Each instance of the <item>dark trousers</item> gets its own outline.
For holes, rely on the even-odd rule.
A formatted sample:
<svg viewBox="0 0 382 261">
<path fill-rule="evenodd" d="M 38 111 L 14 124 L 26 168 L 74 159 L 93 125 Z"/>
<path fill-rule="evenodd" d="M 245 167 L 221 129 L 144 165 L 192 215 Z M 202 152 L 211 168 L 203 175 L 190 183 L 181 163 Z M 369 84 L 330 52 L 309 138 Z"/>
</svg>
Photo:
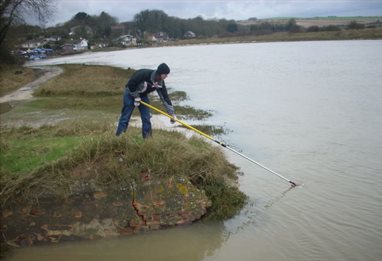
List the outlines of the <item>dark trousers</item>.
<svg viewBox="0 0 382 261">
<path fill-rule="evenodd" d="M 122 132 L 126 132 L 127 128 L 128 128 L 128 124 L 132 114 L 135 107 L 134 104 L 134 97 L 130 95 L 130 94 L 126 88 L 124 95 L 123 104 L 123 106 L 119 122 L 116 132 L 116 136 L 119 136 Z M 140 112 L 142 123 L 142 134 L 143 138 L 146 138 L 151 136 L 152 131 L 150 117 L 150 112 L 149 108 L 142 104 L 141 103 L 138 107 L 138 108 Z M 141 96 L 142 101 L 149 103 L 149 99 L 147 95 L 142 95 L 144 96 Z"/>
</svg>

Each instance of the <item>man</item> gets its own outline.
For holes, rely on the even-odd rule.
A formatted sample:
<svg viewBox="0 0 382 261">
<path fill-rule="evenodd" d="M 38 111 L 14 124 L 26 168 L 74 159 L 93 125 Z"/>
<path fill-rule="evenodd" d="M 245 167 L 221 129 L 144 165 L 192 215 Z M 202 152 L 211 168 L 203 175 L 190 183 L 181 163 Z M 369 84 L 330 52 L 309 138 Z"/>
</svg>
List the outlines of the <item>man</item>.
<svg viewBox="0 0 382 261">
<path fill-rule="evenodd" d="M 142 124 L 142 132 L 143 138 L 147 138 L 151 136 L 152 131 L 150 117 L 151 117 L 149 108 L 139 102 L 142 101 L 149 103 L 148 93 L 156 91 L 164 104 L 168 113 L 174 117 L 175 117 L 174 109 L 171 101 L 168 95 L 164 80 L 170 72 L 170 69 L 166 63 L 161 63 L 156 70 L 145 69 L 141 69 L 135 72 L 127 82 L 123 100 L 123 105 L 119 122 L 116 132 L 116 136 L 120 136 L 122 132 L 126 132 L 130 118 L 135 107 L 138 107 L 141 116 Z M 176 121 L 171 120 L 171 124 Z"/>
</svg>

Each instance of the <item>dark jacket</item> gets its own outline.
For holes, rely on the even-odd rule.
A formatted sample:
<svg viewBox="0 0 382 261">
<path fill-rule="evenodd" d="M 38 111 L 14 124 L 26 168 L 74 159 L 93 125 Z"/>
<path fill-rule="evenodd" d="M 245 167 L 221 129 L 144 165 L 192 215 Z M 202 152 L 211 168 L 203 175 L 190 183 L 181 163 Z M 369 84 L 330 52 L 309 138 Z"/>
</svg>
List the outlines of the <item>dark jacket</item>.
<svg viewBox="0 0 382 261">
<path fill-rule="evenodd" d="M 133 97 L 137 97 L 142 95 L 146 95 L 151 92 L 156 91 L 164 104 L 168 113 L 171 115 L 174 115 L 174 109 L 166 88 L 165 82 L 161 79 L 159 82 L 155 82 L 155 78 L 156 72 L 155 70 L 145 69 L 140 69 L 134 73 L 128 81 L 126 87 L 129 91 L 129 92 Z"/>
</svg>

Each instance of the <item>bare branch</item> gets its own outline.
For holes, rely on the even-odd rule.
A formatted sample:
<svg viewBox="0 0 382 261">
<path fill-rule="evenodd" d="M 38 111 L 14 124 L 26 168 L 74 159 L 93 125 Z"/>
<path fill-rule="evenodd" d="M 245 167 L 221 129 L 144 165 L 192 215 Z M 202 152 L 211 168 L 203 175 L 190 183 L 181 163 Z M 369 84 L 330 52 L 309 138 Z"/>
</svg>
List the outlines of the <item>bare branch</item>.
<svg viewBox="0 0 382 261">
<path fill-rule="evenodd" d="M 55 0 L 0 0 L 0 45 L 2 44 L 12 23 L 17 22 L 24 22 L 26 17 L 36 17 L 40 23 L 46 23 L 47 19 L 52 13 L 52 2 Z"/>
</svg>

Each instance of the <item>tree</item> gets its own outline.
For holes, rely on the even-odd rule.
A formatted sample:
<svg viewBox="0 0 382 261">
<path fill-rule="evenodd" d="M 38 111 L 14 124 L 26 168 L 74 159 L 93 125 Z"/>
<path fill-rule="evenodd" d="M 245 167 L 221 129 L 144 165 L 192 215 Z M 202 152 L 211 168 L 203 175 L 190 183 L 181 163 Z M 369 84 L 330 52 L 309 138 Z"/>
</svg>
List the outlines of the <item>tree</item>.
<svg viewBox="0 0 382 261">
<path fill-rule="evenodd" d="M 0 45 L 1 47 L 6 37 L 11 26 L 15 23 L 21 23 L 25 21 L 24 17 L 32 17 L 37 18 L 39 22 L 44 23 L 48 17 L 52 14 L 53 8 L 52 4 L 53 0 L 1 0 L 0 5 Z"/>
<path fill-rule="evenodd" d="M 306 31 L 307 32 L 319 32 L 320 30 L 320 28 L 318 26 L 314 25 L 313 26 L 309 26 Z"/>
<path fill-rule="evenodd" d="M 321 31 L 341 31 L 341 30 L 338 26 L 334 25 L 327 25 L 329 26 L 325 26 L 321 28 Z"/>
<path fill-rule="evenodd" d="M 295 33 L 301 31 L 301 27 L 297 25 L 296 20 L 297 19 L 292 18 L 290 19 L 289 19 L 286 26 L 286 30 L 291 33 Z"/>
<path fill-rule="evenodd" d="M 277 30 L 273 27 L 275 27 L 275 26 L 271 24 L 268 22 L 264 22 L 258 25 L 251 25 L 250 27 L 250 31 L 255 34 L 257 35 L 266 34 L 270 34 Z M 283 29 L 284 31 L 285 29 L 285 25 Z"/>
<path fill-rule="evenodd" d="M 228 31 L 226 32 L 233 33 L 234 33 L 238 31 L 238 26 L 236 22 L 234 21 L 230 21 L 227 25 L 226 30 Z"/>
<path fill-rule="evenodd" d="M 88 18 L 90 17 L 87 13 L 83 12 L 80 12 L 76 14 L 73 18 L 73 20 L 75 20 L 81 23 L 85 23 Z"/>
<path fill-rule="evenodd" d="M 167 14 L 164 12 L 160 10 L 144 10 L 134 16 L 134 20 L 136 24 L 137 28 L 143 32 L 147 31 L 148 32 L 153 33 L 161 31 L 166 31 L 165 27 L 169 18 Z"/>
<path fill-rule="evenodd" d="M 348 24 L 347 29 L 364 29 L 365 27 L 365 25 L 363 24 L 358 23 L 358 22 L 354 20 L 352 21 Z"/>
<path fill-rule="evenodd" d="M 98 37 L 109 37 L 111 34 L 111 26 L 115 24 L 117 24 L 117 19 L 111 16 L 107 13 L 105 12 L 101 12 L 100 16 L 95 18 L 97 26 L 96 25 L 97 31 L 96 29 Z"/>
</svg>

